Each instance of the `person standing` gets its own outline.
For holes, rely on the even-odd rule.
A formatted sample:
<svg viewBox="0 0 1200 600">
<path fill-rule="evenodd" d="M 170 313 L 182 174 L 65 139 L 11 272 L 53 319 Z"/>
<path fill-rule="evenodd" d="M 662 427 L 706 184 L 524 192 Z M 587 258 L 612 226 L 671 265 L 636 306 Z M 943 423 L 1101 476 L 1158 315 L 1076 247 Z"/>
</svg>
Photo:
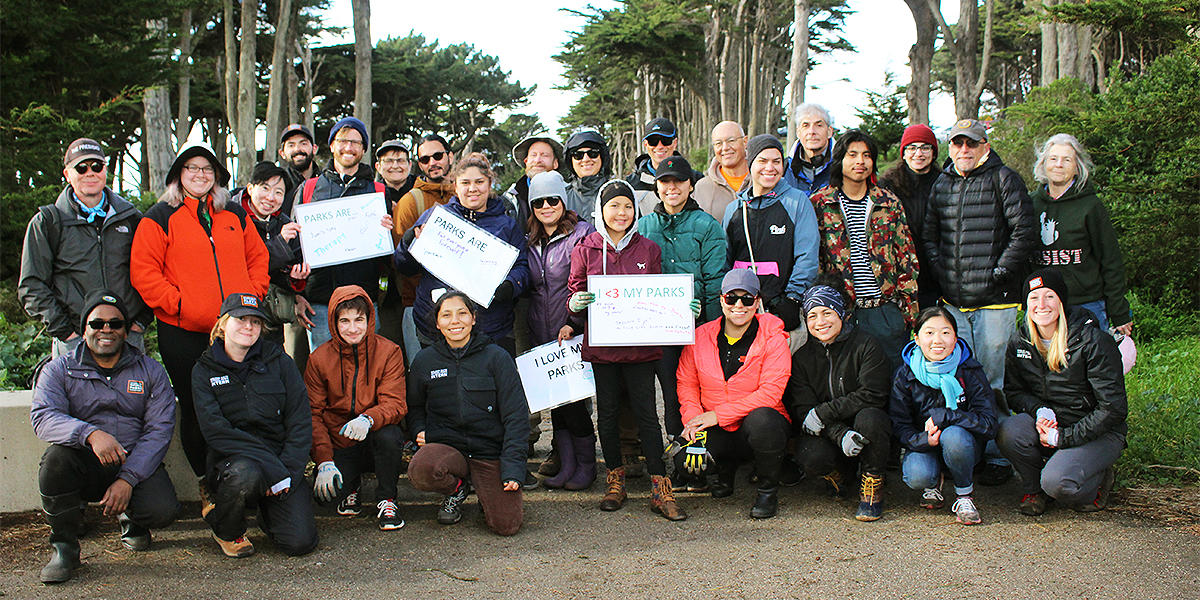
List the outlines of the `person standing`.
<svg viewBox="0 0 1200 600">
<path fill-rule="evenodd" d="M 733 202 L 749 175 L 749 165 L 746 154 L 748 138 L 740 124 L 732 121 L 723 121 L 715 126 L 711 133 L 711 140 L 714 156 L 709 165 L 704 177 L 695 184 L 695 198 L 700 208 L 718 220 L 723 218 L 726 207 Z"/>
<path fill-rule="evenodd" d="M 279 212 L 291 217 L 297 189 L 301 188 L 305 181 L 318 175 L 319 170 L 315 160 L 318 149 L 313 134 L 305 125 L 294 123 L 284 128 L 280 137 L 278 153 L 281 167 L 285 170 L 285 198 Z"/>
<path fill-rule="evenodd" d="M 512 157 L 515 163 L 523 166 L 524 175 L 511 185 L 503 196 L 509 205 L 505 208 L 524 230 L 530 214 L 529 201 L 529 188 L 531 178 L 540 173 L 558 170 L 564 159 L 563 145 L 558 141 L 545 135 L 533 135 L 522 140 L 512 148 Z"/>
<path fill-rule="evenodd" d="M 171 440 L 175 423 L 175 397 L 164 368 L 127 341 L 130 312 L 117 294 L 101 288 L 90 293 L 79 310 L 84 342 L 71 353 L 50 361 L 38 379 L 30 414 L 35 435 L 50 445 L 44 453 L 38 471 L 38 484 L 50 532 L 50 544 L 54 553 L 39 575 L 43 584 L 69 581 L 80 561 L 79 534 L 87 501 L 100 501 L 106 516 L 116 516 L 120 525 L 122 546 L 132 551 L 149 550 L 152 530 L 172 524 L 180 509 L 172 483 L 162 463 Z"/>
<path fill-rule="evenodd" d="M 798 139 L 788 158 L 785 179 L 788 184 L 808 196 L 829 184 L 830 168 L 834 162 L 832 158 L 834 130 L 832 118 L 828 110 L 819 104 L 805 103 L 796 108 L 795 115 Z"/>
<path fill-rule="evenodd" d="M 929 264 L 922 235 L 926 219 L 933 186 L 940 173 L 936 166 L 939 148 L 934 132 L 926 124 L 909 125 L 904 131 L 900 142 L 902 159 L 880 177 L 879 186 L 889 190 L 900 200 L 917 255 L 918 272 L 917 281 L 917 303 L 919 309 L 936 306 L 941 295 L 937 279 Z"/>
<path fill-rule="evenodd" d="M 580 222 L 592 223 L 594 219 L 595 197 L 600 187 L 612 178 L 613 167 L 610 151 L 602 136 L 595 130 L 585 129 L 573 133 L 567 140 L 565 151 L 569 161 L 568 166 L 566 207 L 577 215 Z"/>
<path fill-rule="evenodd" d="M 143 332 L 154 315 L 130 282 L 130 255 L 135 231 L 142 216 L 141 212 L 107 187 L 107 159 L 99 143 L 86 137 L 72 141 L 65 153 L 63 175 L 68 183 L 53 204 L 41 207 L 28 224 L 22 250 L 17 294 L 27 313 L 41 321 L 52 340 L 52 357 L 71 353 L 81 342 L 83 332 L 75 329 L 82 315 L 84 297 L 89 290 L 111 289 L 130 310 L 127 341 L 143 350 Z"/>
<path fill-rule="evenodd" d="M 395 226 L 395 206 L 413 187 L 416 176 L 410 172 L 412 163 L 408 147 L 399 139 L 394 139 L 385 142 L 376 150 L 374 168 L 380 181 L 384 183 L 384 190 L 388 214 L 393 215 L 392 248 L 398 243 L 403 232 L 397 233 Z M 395 270 L 394 266 L 389 264 L 387 268 L 387 285 L 379 302 L 380 324 L 380 333 L 397 344 L 403 345 L 404 290 L 406 278 Z M 411 305 L 412 290 L 408 289 L 409 305 Z"/>
<path fill-rule="evenodd" d="M 195 362 L 210 344 L 209 333 L 219 317 L 224 294 L 238 289 L 262 298 L 269 286 L 269 253 L 256 228 L 239 205 L 228 200 L 229 173 L 207 144 L 191 144 L 181 149 L 167 174 L 166 190 L 137 227 L 131 251 L 130 273 L 131 283 L 154 312 L 161 356 L 179 402 L 179 430 L 182 448 L 198 481 L 202 500 L 208 498 L 205 439 L 197 423 L 190 378 Z"/>
<path fill-rule="evenodd" d="M 901 349 L 908 343 L 910 328 L 917 314 L 917 274 L 916 253 L 900 202 L 892 193 L 875 185 L 877 144 L 869 135 L 857 130 L 849 130 L 836 142 L 830 172 L 830 185 L 815 193 L 810 199 L 816 213 L 821 235 L 820 265 L 822 274 L 842 279 L 847 294 L 855 306 L 852 315 L 854 324 L 879 342 L 892 370 L 899 366 Z"/>
<path fill-rule="evenodd" d="M 636 158 L 634 171 L 624 179 L 635 191 L 636 206 L 640 215 L 650 214 L 658 201 L 655 176 L 660 163 L 668 157 L 680 154 L 678 150 L 679 142 L 675 124 L 669 118 L 657 117 L 646 123 L 645 134 L 642 141 L 645 152 Z M 704 175 L 693 172 L 692 183 L 698 180 Z"/>
</svg>

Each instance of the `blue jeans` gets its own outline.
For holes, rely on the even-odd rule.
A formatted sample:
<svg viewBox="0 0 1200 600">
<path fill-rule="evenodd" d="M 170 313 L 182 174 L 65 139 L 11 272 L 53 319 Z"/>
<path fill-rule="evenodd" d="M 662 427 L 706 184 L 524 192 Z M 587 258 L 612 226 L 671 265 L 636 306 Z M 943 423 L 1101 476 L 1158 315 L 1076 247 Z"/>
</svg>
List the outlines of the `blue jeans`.
<svg viewBox="0 0 1200 600">
<path fill-rule="evenodd" d="M 1005 355 L 1008 341 L 1016 328 L 1017 308 L 962 310 L 946 303 L 945 307 L 955 316 L 958 337 L 966 342 L 970 348 L 974 357 L 982 366 L 989 380 L 989 385 L 995 390 L 1003 390 Z"/>
<path fill-rule="evenodd" d="M 1109 328 L 1109 323 L 1107 318 L 1106 305 L 1105 300 L 1098 300 L 1081 304 L 1073 305 L 1076 308 L 1081 308 L 1089 310 L 1095 316 L 1102 331 L 1108 332 Z"/>
<path fill-rule="evenodd" d="M 332 339 L 328 321 L 328 304 L 311 304 L 315 314 L 311 316 L 313 327 L 307 331 L 309 343 L 310 353 L 314 351 L 322 344 Z M 374 310 L 374 319 L 375 325 L 374 332 L 378 333 L 380 329 L 380 322 L 378 309 L 378 305 L 373 304 Z"/>
<path fill-rule="evenodd" d="M 902 479 L 909 488 L 918 490 L 938 487 L 939 477 L 944 466 L 953 481 L 957 495 L 970 495 L 973 491 L 973 470 L 983 454 L 984 443 L 972 433 L 958 426 L 950 426 L 943 430 L 939 442 L 939 446 L 925 452 L 906 451 L 902 459 Z"/>
</svg>

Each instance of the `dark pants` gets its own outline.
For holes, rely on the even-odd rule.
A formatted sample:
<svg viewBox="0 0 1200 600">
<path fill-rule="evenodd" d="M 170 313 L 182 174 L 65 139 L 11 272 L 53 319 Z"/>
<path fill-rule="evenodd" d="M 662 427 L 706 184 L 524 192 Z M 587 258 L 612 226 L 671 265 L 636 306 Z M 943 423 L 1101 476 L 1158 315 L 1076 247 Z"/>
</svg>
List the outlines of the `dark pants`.
<svg viewBox="0 0 1200 600">
<path fill-rule="evenodd" d="M 665 431 L 670 438 L 679 435 L 683 429 L 680 412 L 680 405 L 677 392 L 677 378 L 676 373 L 681 356 L 683 346 L 664 346 L 662 358 L 655 364 L 655 373 L 662 391 L 664 406 L 663 422 Z"/>
<path fill-rule="evenodd" d="M 192 370 L 198 358 L 210 345 L 208 332 L 191 332 L 158 320 L 157 326 L 160 354 L 178 400 L 178 416 L 180 441 L 189 464 L 197 477 L 204 475 L 206 469 L 207 447 L 196 418 L 191 381 Z"/>
<path fill-rule="evenodd" d="M 39 488 L 42 496 L 56 496 L 69 493 L 78 493 L 81 500 L 99 501 L 109 487 L 116 479 L 121 467 L 117 465 L 105 468 L 90 449 L 78 449 L 55 444 L 49 447 L 43 455 L 39 469 Z M 134 486 L 125 514 L 136 524 L 149 529 L 160 529 L 172 524 L 181 508 L 172 483 L 164 467 L 160 465 L 148 478 Z"/>
<path fill-rule="evenodd" d="M 588 400 L 584 399 L 557 407 L 551 410 L 552 425 L 554 430 L 566 429 L 574 437 L 582 438 L 589 437 L 593 434 L 593 427 L 587 404 Z"/>
<path fill-rule="evenodd" d="M 637 421 L 642 450 L 648 472 L 652 475 L 665 475 L 665 465 L 662 457 L 663 449 L 662 432 L 659 426 L 653 382 L 656 361 L 636 363 L 594 363 L 593 368 L 596 387 L 597 411 L 597 427 L 606 465 L 610 470 L 622 466 L 621 440 L 619 421 L 621 400 L 626 397 Z"/>
<path fill-rule="evenodd" d="M 214 507 L 204 518 L 216 536 L 223 540 L 232 541 L 246 534 L 246 509 L 258 505 L 258 525 L 280 550 L 291 556 L 307 554 L 316 548 L 318 539 L 311 497 L 312 491 L 302 472 L 291 473 L 291 489 L 283 495 L 267 496 L 266 491 L 277 482 L 268 480 L 257 463 L 245 457 L 215 458 L 208 474 L 209 485 L 213 490 Z"/>
<path fill-rule="evenodd" d="M 395 499 L 397 492 L 397 482 L 400 472 L 402 449 L 405 439 L 404 431 L 397 425 L 389 425 L 369 433 L 364 441 L 348 447 L 333 449 L 333 460 L 343 479 L 343 486 L 338 496 L 339 501 L 350 493 L 360 490 L 361 476 L 364 472 L 374 472 L 377 480 L 376 500 Z"/>
<path fill-rule="evenodd" d="M 860 472 L 883 476 L 887 465 L 891 433 L 891 420 L 883 409 L 870 407 L 860 410 L 849 425 L 851 429 L 863 435 L 868 442 L 857 457 Z M 795 455 L 807 475 L 814 477 L 820 477 L 852 464 L 852 459 L 844 456 L 839 439 L 837 443 L 824 436 L 823 432 L 818 437 L 803 432 L 798 436 Z"/>
<path fill-rule="evenodd" d="M 741 462 L 752 459 L 762 488 L 771 488 L 777 486 L 782 459 L 786 448 L 790 430 L 790 423 L 782 414 L 770 407 L 761 407 L 752 411 L 745 417 L 737 430 L 730 432 L 718 426 L 708 428 L 706 446 L 716 464 L 716 470 L 728 475 L 733 473 Z M 685 453 L 681 452 L 676 457 L 681 460 Z"/>
<path fill-rule="evenodd" d="M 522 492 L 519 488 L 514 491 L 505 491 L 500 476 L 500 460 L 469 459 L 452 446 L 438 443 L 427 443 L 413 456 L 408 471 L 410 481 L 415 489 L 448 495 L 454 492 L 460 480 L 469 480 L 481 505 L 487 527 L 496 534 L 507 536 L 517 534 L 523 522 Z"/>
<path fill-rule="evenodd" d="M 894 372 L 901 362 L 900 352 L 910 339 L 910 331 L 900 308 L 895 304 L 889 302 L 875 308 L 855 308 L 853 317 L 855 324 L 867 333 L 876 339 L 889 362 L 889 373 Z"/>
<path fill-rule="evenodd" d="M 1040 490 L 1068 506 L 1087 504 L 1095 500 L 1106 470 L 1115 464 L 1125 446 L 1124 438 L 1120 434 L 1110 431 L 1093 440 L 1079 446 L 1059 449 L 1047 448 L 1041 445 L 1032 415 L 1022 413 L 1006 419 L 1000 426 L 996 440 L 1001 452 L 1009 459 L 1022 480 L 1023 493 L 1032 494 Z"/>
</svg>

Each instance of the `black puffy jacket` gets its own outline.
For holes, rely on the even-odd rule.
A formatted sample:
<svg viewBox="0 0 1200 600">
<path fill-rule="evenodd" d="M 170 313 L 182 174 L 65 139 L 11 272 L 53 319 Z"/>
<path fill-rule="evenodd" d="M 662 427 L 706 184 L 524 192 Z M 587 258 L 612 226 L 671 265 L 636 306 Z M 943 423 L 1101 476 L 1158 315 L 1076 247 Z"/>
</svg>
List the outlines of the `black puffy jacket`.
<svg viewBox="0 0 1200 600">
<path fill-rule="evenodd" d="M 336 288 L 348 285 L 357 285 L 363 288 L 373 300 L 378 298 L 380 276 L 387 270 L 388 262 L 386 257 L 365 259 L 313 269 L 303 294 L 312 304 L 328 304 L 330 296 Z M 319 173 L 310 202 L 316 202 L 384 191 L 385 185 L 374 181 L 374 171 L 365 163 L 360 163 L 355 175 L 344 177 L 339 174 L 331 161 L 324 171 Z M 303 203 L 303 186 L 298 188 L 294 199 L 296 206 Z"/>
<path fill-rule="evenodd" d="M 1022 324 L 1010 339 L 1006 355 L 1004 392 L 1010 406 L 1015 410 L 1035 415 L 1038 408 L 1045 406 L 1054 410 L 1060 430 L 1059 447 L 1064 448 L 1082 445 L 1110 431 L 1126 436 L 1127 400 L 1120 354 L 1112 336 L 1100 329 L 1093 315 L 1085 309 L 1067 308 L 1067 365 L 1059 372 L 1051 371 L 1042 356 L 1029 341 L 1027 328 Z"/>
<path fill-rule="evenodd" d="M 425 431 L 425 442 L 451 445 L 468 458 L 501 460 L 501 481 L 524 481 L 526 476 L 527 444 L 529 432 L 529 408 L 513 357 L 482 334 L 474 334 L 464 348 L 452 350 L 443 339 L 419 352 L 413 360 L 407 381 L 408 421 L 413 432 Z"/>
<path fill-rule="evenodd" d="M 799 425 L 803 422 L 809 410 L 815 407 L 817 415 L 825 426 L 821 434 L 838 445 L 858 413 L 865 408 L 874 407 L 886 410 L 890 380 L 889 363 L 875 338 L 846 322 L 842 331 L 832 343 L 825 345 L 812 336 L 792 356 L 792 371 L 785 399 L 794 424 Z"/>
<path fill-rule="evenodd" d="M 943 297 L 957 307 L 973 307 L 1019 302 L 1019 290 L 1038 240 L 1032 205 L 1024 182 L 1018 173 L 1006 167 L 993 149 L 983 164 L 966 175 L 960 175 L 951 161 L 935 182 L 926 215 L 922 237 L 929 265 L 937 275 Z M 993 270 L 997 266 L 1006 268 L 1011 273 L 1006 281 L 994 281 Z"/>
<path fill-rule="evenodd" d="M 961 347 L 966 349 L 956 373 L 964 395 L 955 409 L 948 408 L 942 391 L 925 385 L 919 381 L 909 365 L 909 358 L 913 352 L 921 352 L 912 341 L 901 352 L 904 364 L 895 371 L 892 383 L 892 390 L 888 409 L 893 425 L 893 430 L 901 445 L 906 449 L 919 452 L 929 451 L 928 437 L 924 429 L 925 422 L 931 418 L 941 431 L 951 426 L 958 426 L 985 439 L 995 438 L 998 423 L 993 406 L 993 392 L 981 364 L 972 357 L 965 343 L 960 340 Z"/>
<path fill-rule="evenodd" d="M 192 381 L 196 418 L 211 454 L 219 457 L 244 456 L 256 462 L 272 484 L 291 476 L 296 487 L 308 461 L 312 439 L 311 410 L 304 381 L 293 360 L 277 345 L 261 338 L 249 351 L 241 364 L 235 364 L 225 355 L 223 343 L 220 339 L 201 354 L 192 371 Z"/>
</svg>

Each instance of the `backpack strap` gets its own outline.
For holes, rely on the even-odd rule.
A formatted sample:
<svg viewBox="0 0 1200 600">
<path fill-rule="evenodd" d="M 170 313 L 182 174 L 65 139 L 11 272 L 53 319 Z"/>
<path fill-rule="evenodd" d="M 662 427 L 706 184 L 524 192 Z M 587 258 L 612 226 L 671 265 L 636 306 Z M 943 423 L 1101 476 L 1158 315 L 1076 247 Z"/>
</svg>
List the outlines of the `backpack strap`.
<svg viewBox="0 0 1200 600">
<path fill-rule="evenodd" d="M 413 187 L 410 191 L 414 200 L 416 208 L 416 214 L 419 215 L 423 214 L 425 210 L 425 200 L 423 190 Z"/>
<path fill-rule="evenodd" d="M 58 251 L 60 243 L 62 225 L 60 216 L 54 204 L 44 205 L 39 207 L 39 212 L 42 214 L 43 222 L 47 224 L 45 231 L 48 240 L 56 255 Z"/>
<path fill-rule="evenodd" d="M 377 193 L 384 193 L 386 190 L 384 183 L 376 181 L 374 184 L 374 191 Z"/>
<path fill-rule="evenodd" d="M 311 201 L 314 194 L 316 185 L 319 177 L 313 177 L 306 180 L 303 187 L 301 197 L 301 205 Z"/>
</svg>

